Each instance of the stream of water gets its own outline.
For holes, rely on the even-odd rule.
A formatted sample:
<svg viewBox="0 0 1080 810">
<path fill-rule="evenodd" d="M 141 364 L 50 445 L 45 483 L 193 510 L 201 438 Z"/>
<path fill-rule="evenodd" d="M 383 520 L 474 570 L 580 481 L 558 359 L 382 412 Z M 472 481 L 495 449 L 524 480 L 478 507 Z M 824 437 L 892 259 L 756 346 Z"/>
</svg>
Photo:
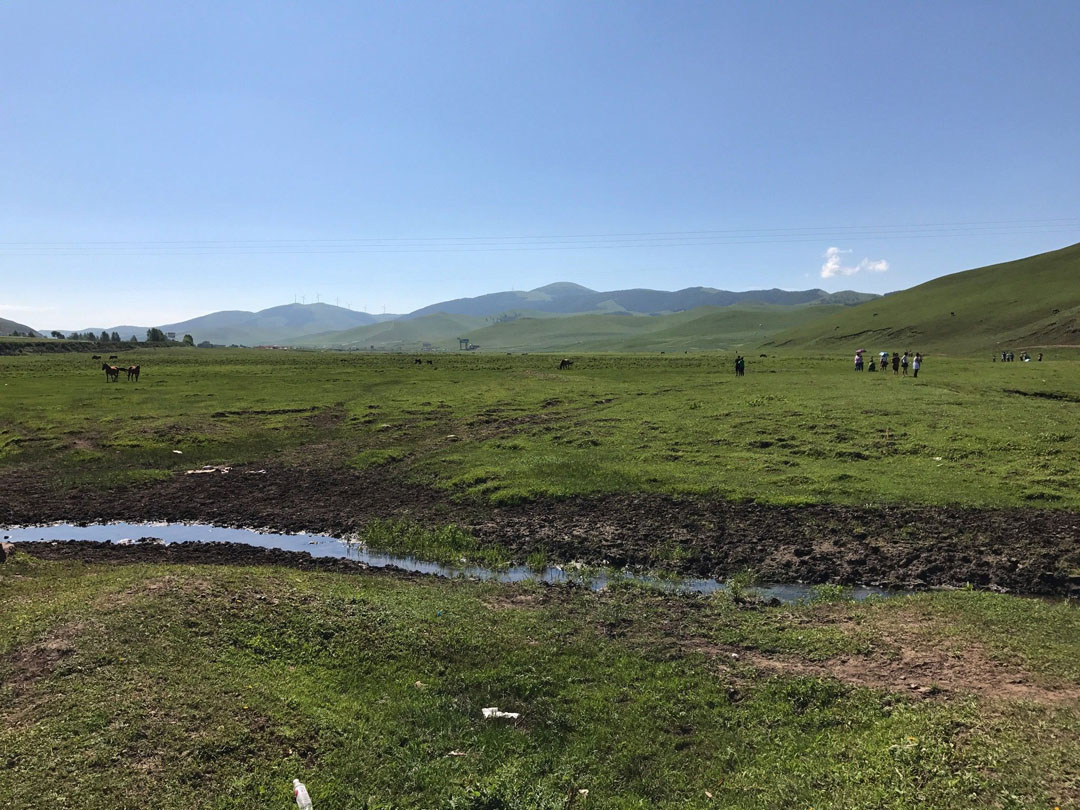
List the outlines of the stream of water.
<svg viewBox="0 0 1080 810">
<path fill-rule="evenodd" d="M 128 544 L 142 537 L 158 538 L 166 544 L 191 541 L 241 543 L 259 547 L 309 553 L 313 557 L 343 558 L 362 562 L 373 567 L 393 566 L 408 571 L 435 575 L 502 582 L 518 582 L 532 579 L 549 583 L 576 582 L 598 591 L 615 582 L 633 582 L 678 592 L 712 593 L 728 588 L 720 580 L 685 577 L 663 577 L 575 565 L 549 566 L 540 570 L 518 565 L 492 569 L 466 564 L 452 566 L 373 550 L 360 543 L 318 534 L 281 534 L 200 524 L 168 523 L 108 523 L 84 525 L 62 524 L 19 527 L 0 530 L 0 537 L 13 542 L 77 540 Z M 804 601 L 814 597 L 814 586 L 798 583 L 772 583 L 755 586 L 753 592 L 764 599 L 776 598 L 785 603 Z M 857 585 L 847 591 L 855 600 L 896 595 L 901 592 Z"/>
</svg>

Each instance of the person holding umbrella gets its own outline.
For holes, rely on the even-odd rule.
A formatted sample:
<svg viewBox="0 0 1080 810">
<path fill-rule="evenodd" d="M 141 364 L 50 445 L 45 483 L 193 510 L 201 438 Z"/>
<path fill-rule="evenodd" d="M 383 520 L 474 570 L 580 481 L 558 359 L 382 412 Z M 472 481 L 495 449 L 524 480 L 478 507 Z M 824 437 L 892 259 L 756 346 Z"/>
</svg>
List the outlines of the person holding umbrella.
<svg viewBox="0 0 1080 810">
<path fill-rule="evenodd" d="M 863 355 L 866 349 L 860 349 L 855 352 L 854 366 L 854 370 L 858 372 L 863 371 Z"/>
</svg>

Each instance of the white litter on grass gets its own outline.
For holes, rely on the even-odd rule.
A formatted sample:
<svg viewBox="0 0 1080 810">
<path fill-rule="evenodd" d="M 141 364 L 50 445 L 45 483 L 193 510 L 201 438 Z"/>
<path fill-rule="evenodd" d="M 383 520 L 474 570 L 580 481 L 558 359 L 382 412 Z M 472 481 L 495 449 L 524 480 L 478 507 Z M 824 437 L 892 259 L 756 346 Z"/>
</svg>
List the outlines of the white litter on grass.
<svg viewBox="0 0 1080 810">
<path fill-rule="evenodd" d="M 457 757 L 467 756 L 466 752 L 454 750 L 449 752 L 448 756 Z"/>
<path fill-rule="evenodd" d="M 182 451 L 180 450 L 173 450 L 172 453 L 177 454 L 182 454 Z"/>
<path fill-rule="evenodd" d="M 514 712 L 508 712 L 502 711 L 496 707 L 488 707 L 482 709 L 483 718 L 490 719 L 497 718 L 516 719 L 520 718 L 520 713 Z"/>
<path fill-rule="evenodd" d="M 224 474 L 230 471 L 231 467 L 223 465 L 204 465 L 202 468 L 184 471 L 186 475 L 197 474 L 211 474 L 217 472 Z"/>
<path fill-rule="evenodd" d="M 250 470 L 246 471 L 248 475 L 249 474 L 266 474 L 266 470 L 264 469 L 261 469 L 257 470 Z"/>
<path fill-rule="evenodd" d="M 939 462 L 943 461 L 943 458 L 941 457 L 934 457 L 933 460 Z"/>
</svg>

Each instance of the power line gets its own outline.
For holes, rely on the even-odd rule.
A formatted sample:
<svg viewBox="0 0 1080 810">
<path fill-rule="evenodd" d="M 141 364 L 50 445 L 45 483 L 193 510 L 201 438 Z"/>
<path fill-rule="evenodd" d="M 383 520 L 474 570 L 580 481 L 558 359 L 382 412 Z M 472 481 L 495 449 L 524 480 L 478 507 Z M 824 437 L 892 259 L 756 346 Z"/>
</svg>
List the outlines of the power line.
<svg viewBox="0 0 1080 810">
<path fill-rule="evenodd" d="M 860 226 L 718 229 L 691 231 L 666 231 L 587 234 L 446 237 L 348 237 L 327 239 L 202 240 L 46 242 L 16 241 L 0 242 L 0 256 L 52 256 L 219 255 L 285 255 L 314 254 L 513 252 L 632 249 L 811 242 L 831 240 L 887 240 L 1035 234 L 1073 232 L 1080 229 L 1080 217 L 1031 220 L 1007 220 Z"/>
</svg>

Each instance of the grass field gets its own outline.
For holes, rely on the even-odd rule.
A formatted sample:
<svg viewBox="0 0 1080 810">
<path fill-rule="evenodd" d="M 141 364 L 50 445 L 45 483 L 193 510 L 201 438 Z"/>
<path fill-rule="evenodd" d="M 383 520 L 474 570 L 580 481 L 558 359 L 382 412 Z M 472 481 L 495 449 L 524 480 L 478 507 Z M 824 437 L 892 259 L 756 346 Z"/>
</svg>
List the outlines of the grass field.
<svg viewBox="0 0 1080 810">
<path fill-rule="evenodd" d="M 0 569 L 0 792 L 19 808 L 287 808 L 292 777 L 306 781 L 318 810 L 369 808 L 802 808 L 1066 808 L 1080 802 L 1080 712 L 1080 615 L 1072 605 L 973 592 L 940 593 L 854 605 L 830 590 L 824 602 L 776 608 L 740 604 L 727 597 L 674 598 L 627 586 L 603 594 L 526 584 L 512 587 L 384 576 L 315 574 L 286 569 L 60 563 L 16 555 Z M 521 713 L 519 722 L 483 720 L 480 709 L 490 706 Z"/>
<path fill-rule="evenodd" d="M 1061 350 L 1041 362 L 1003 364 L 984 359 L 929 357 L 919 379 L 851 372 L 849 357 L 751 356 L 745 378 L 733 376 L 730 355 L 579 355 L 570 371 L 557 371 L 558 356 L 457 354 L 427 356 L 432 365 L 397 355 L 175 349 L 129 352 L 123 362 L 142 364 L 141 382 L 110 384 L 85 354 L 0 357 L 0 469 L 64 488 L 79 485 L 113 486 L 161 478 L 204 464 L 261 463 L 386 469 L 403 478 L 495 504 L 537 497 L 612 492 L 700 493 L 769 503 L 910 504 L 1079 507 L 1080 503 L 1080 441 L 1076 429 L 1080 395 L 1080 358 Z"/>
</svg>

